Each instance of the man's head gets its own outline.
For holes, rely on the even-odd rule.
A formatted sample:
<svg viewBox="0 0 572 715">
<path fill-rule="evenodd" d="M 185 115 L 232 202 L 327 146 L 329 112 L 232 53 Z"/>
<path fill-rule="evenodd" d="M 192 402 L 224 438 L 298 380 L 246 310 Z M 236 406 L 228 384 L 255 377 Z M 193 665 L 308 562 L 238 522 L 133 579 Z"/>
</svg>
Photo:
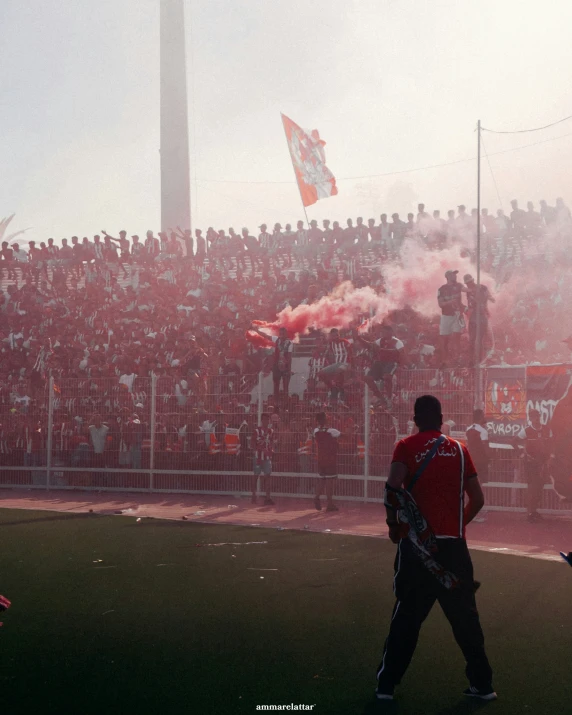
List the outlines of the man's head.
<svg viewBox="0 0 572 715">
<path fill-rule="evenodd" d="M 320 412 L 316 414 L 316 422 L 319 426 L 323 426 L 325 425 L 327 421 L 327 417 L 325 412 Z"/>
<path fill-rule="evenodd" d="M 527 208 L 529 212 L 533 212 L 534 210 L 534 206 L 533 202 L 529 201 L 528 203 L 527 201 Z"/>
<path fill-rule="evenodd" d="M 516 199 L 515 200 L 511 200 L 511 206 L 515 211 L 518 207 L 518 203 Z"/>
<path fill-rule="evenodd" d="M 439 219 L 440 217 L 440 211 L 438 210 L 434 210 L 433 213 L 433 218 L 435 219 Z"/>
<path fill-rule="evenodd" d="M 265 224 L 263 224 L 259 227 L 262 233 L 266 232 L 267 228 L 267 225 Z"/>
<path fill-rule="evenodd" d="M 329 334 L 329 338 L 331 341 L 338 340 L 339 338 L 339 330 L 335 328 L 334 328 L 332 329 L 331 329 Z"/>
<path fill-rule="evenodd" d="M 282 326 L 279 330 L 279 337 L 282 339 L 287 339 L 288 335 L 287 329 L 283 327 Z"/>
<path fill-rule="evenodd" d="M 398 213 L 394 213 L 393 215 L 392 213 L 392 220 L 395 222 L 399 220 L 399 215 Z M 382 218 L 383 220 L 383 216 L 382 214 Z"/>
<path fill-rule="evenodd" d="M 384 324 L 381 329 L 382 337 L 386 339 L 391 338 L 393 335 L 393 327 L 388 324 Z"/>
<path fill-rule="evenodd" d="M 476 424 L 483 425 L 485 422 L 485 415 L 483 410 L 481 409 L 475 409 L 473 412 L 473 422 Z"/>
<path fill-rule="evenodd" d="M 269 424 L 270 420 L 270 415 L 267 413 L 262 413 L 261 416 L 261 423 L 262 427 L 267 428 Z"/>
<path fill-rule="evenodd" d="M 351 228 L 353 224 L 351 218 L 348 218 L 347 221 L 347 226 Z"/>
<path fill-rule="evenodd" d="M 416 399 L 414 406 L 414 421 L 420 431 L 433 429 L 440 430 L 443 422 L 442 410 L 440 401 L 435 397 L 431 395 L 424 395 Z"/>
<path fill-rule="evenodd" d="M 447 213 L 447 215 L 450 220 L 454 219 L 455 214 L 454 210 L 449 210 Z"/>
<path fill-rule="evenodd" d="M 297 221 L 297 226 L 298 230 L 302 230 L 304 225 L 303 221 L 302 220 L 298 220 L 300 221 Z"/>
<path fill-rule="evenodd" d="M 458 208 L 459 215 L 464 215 L 466 211 L 466 206 L 464 205 L 459 205 Z"/>
<path fill-rule="evenodd" d="M 369 219 L 368 220 L 368 226 L 373 228 L 375 224 L 375 219 L 371 218 Z"/>
<path fill-rule="evenodd" d="M 359 226 L 363 225 L 363 217 L 358 217 L 357 220 L 357 225 Z"/>
<path fill-rule="evenodd" d="M 98 428 L 100 427 L 102 422 L 101 417 L 99 414 L 95 414 L 94 416 L 93 414 L 92 422 L 95 427 Z"/>
<path fill-rule="evenodd" d="M 326 219 L 321 223 L 323 223 L 323 227 L 326 229 L 328 229 L 330 225 L 330 220 Z"/>
<path fill-rule="evenodd" d="M 452 284 L 457 282 L 457 278 L 458 270 L 447 270 L 445 274 L 445 276 L 447 283 Z"/>
<path fill-rule="evenodd" d="M 463 278 L 463 282 L 469 287 L 475 286 L 474 285 L 474 278 L 469 274 L 465 274 Z"/>
<path fill-rule="evenodd" d="M 311 228 L 317 228 L 317 221 L 315 220 L 311 220 L 310 223 Z"/>
<path fill-rule="evenodd" d="M 424 213 L 425 207 L 425 205 L 421 203 L 417 206 L 419 214 L 420 213 Z"/>
<path fill-rule="evenodd" d="M 408 213 L 407 215 L 407 219 L 410 223 L 414 221 L 414 214 L 412 213 Z"/>
</svg>

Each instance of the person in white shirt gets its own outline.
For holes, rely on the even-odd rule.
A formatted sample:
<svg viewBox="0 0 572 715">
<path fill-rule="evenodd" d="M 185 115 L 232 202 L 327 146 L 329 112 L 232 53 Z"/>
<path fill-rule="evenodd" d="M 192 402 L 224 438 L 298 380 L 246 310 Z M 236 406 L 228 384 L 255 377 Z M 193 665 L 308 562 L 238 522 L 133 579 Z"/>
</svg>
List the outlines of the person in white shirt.
<svg viewBox="0 0 572 715">
<path fill-rule="evenodd" d="M 15 266 L 19 266 L 21 270 L 22 278 L 27 274 L 28 270 L 28 256 L 27 252 L 19 247 L 19 244 L 15 243 L 12 247 L 13 253 L 13 258 Z"/>
<path fill-rule="evenodd" d="M 91 467 L 105 467 L 105 452 L 107 436 L 110 427 L 102 423 L 101 416 L 97 414 L 93 416 L 92 423 L 88 428 L 90 443 L 93 451 L 91 455 Z"/>
</svg>

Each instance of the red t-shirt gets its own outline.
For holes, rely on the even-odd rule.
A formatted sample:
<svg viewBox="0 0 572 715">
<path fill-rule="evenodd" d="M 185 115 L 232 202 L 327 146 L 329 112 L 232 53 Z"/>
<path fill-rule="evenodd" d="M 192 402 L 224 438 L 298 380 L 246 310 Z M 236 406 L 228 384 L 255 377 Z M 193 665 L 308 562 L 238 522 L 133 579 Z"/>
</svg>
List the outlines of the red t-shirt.
<svg viewBox="0 0 572 715">
<path fill-rule="evenodd" d="M 437 537 L 465 538 L 464 509 L 464 493 L 467 479 L 477 476 L 477 472 L 467 448 L 451 438 L 447 437 L 414 486 L 412 494 L 424 516 Z M 399 441 L 395 448 L 392 461 L 405 464 L 409 472 L 404 484 L 405 489 L 435 442 L 441 434 L 438 430 L 429 430 L 418 433 Z"/>
</svg>

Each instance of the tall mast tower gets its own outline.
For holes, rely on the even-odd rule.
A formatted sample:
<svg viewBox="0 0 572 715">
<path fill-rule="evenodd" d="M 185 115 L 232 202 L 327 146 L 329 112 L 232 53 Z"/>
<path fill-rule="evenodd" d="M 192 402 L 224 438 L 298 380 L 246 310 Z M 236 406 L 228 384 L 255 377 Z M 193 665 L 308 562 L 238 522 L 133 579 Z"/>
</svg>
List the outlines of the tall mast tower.
<svg viewBox="0 0 572 715">
<path fill-rule="evenodd" d="M 166 232 L 179 226 L 184 230 L 191 228 L 190 204 L 190 182 L 187 93 L 186 74 L 184 0 L 160 0 L 160 153 L 161 175 L 161 229 Z"/>
</svg>

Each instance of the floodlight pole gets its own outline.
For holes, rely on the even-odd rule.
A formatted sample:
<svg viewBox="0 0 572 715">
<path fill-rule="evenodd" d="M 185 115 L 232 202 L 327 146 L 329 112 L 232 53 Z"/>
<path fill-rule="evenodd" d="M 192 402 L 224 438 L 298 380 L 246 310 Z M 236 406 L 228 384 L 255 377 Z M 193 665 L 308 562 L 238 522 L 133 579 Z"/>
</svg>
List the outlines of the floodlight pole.
<svg viewBox="0 0 572 715">
<path fill-rule="evenodd" d="M 480 287 L 481 259 L 481 121 L 478 119 L 477 128 L 477 139 L 478 143 L 477 152 L 477 215 L 476 238 L 476 268 L 477 272 L 476 293 L 474 303 L 474 310 L 476 310 L 475 339 L 475 408 L 480 408 L 482 400 L 481 381 L 481 363 L 482 359 L 481 338 L 481 309 L 480 302 L 482 298 Z"/>
</svg>

